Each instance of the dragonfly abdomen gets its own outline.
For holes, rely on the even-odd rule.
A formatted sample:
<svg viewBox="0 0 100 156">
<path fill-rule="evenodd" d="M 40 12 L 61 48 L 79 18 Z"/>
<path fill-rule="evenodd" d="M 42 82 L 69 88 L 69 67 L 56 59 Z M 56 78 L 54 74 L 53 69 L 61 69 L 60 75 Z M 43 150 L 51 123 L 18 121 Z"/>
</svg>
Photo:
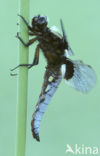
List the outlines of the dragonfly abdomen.
<svg viewBox="0 0 100 156">
<path fill-rule="evenodd" d="M 61 67 L 59 67 L 56 71 L 55 67 L 53 68 L 52 69 L 50 65 L 49 70 L 47 67 L 46 73 L 44 79 L 44 81 L 42 89 L 38 102 L 36 106 L 36 109 L 34 113 L 33 114 L 31 125 L 33 137 L 38 141 L 40 141 L 39 134 L 40 123 L 42 119 L 43 115 L 46 110 L 49 103 L 51 99 L 58 87 L 62 79 Z"/>
</svg>

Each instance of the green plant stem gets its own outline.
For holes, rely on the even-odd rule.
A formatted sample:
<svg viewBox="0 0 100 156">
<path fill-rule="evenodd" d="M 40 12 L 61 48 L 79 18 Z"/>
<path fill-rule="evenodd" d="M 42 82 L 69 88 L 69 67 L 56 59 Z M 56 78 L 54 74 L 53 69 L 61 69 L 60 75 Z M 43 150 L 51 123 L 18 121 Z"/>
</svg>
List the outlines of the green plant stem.
<svg viewBox="0 0 100 156">
<path fill-rule="evenodd" d="M 16 130 L 16 143 L 15 152 L 15 156 L 25 156 L 25 152 L 26 138 L 26 125 L 27 109 L 27 89 L 28 75 L 28 71 L 27 67 L 21 67 L 19 68 L 18 89 L 18 94 L 17 109 L 17 113 Z M 24 47 L 20 41 L 19 42 L 19 64 L 27 64 L 28 62 L 28 48 Z M 28 22 L 29 10 L 29 0 L 19 0 L 19 14 L 23 15 Z M 28 32 L 27 28 L 21 18 L 18 15 L 19 21 L 19 29 L 20 35 L 26 43 L 28 40 Z"/>
</svg>

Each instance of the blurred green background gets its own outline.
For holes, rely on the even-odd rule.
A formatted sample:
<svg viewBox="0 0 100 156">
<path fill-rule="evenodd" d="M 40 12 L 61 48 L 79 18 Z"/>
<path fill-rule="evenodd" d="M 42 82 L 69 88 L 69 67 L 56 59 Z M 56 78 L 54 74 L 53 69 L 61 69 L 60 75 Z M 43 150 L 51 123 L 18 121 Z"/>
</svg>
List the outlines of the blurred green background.
<svg viewBox="0 0 100 156">
<path fill-rule="evenodd" d="M 49 26 L 56 25 L 60 29 L 59 19 L 62 18 L 64 23 L 70 45 L 74 52 L 76 56 L 72 56 L 71 59 L 82 59 L 84 62 L 93 66 L 97 76 L 97 81 L 96 85 L 90 93 L 86 95 L 82 94 L 67 86 L 64 80 L 62 82 L 48 107 L 46 112 L 41 123 L 40 132 L 40 136 L 41 142 L 39 143 L 35 141 L 32 137 L 30 124 L 33 112 L 40 93 L 43 80 L 44 70 L 45 72 L 46 61 L 41 53 L 39 65 L 33 68 L 29 71 L 28 95 L 27 116 L 27 129 L 26 152 L 26 156 L 49 156 L 53 155 L 62 156 L 69 155 L 65 153 L 66 149 L 66 144 L 70 144 L 73 148 L 75 144 L 89 146 L 93 147 L 96 146 L 100 148 L 100 0 L 64 0 L 60 1 L 54 0 L 47 1 L 47 0 L 42 1 L 40 0 L 30 0 L 30 23 L 31 19 L 34 15 L 40 14 L 48 16 L 49 20 Z M 18 30 L 18 26 L 16 24 L 18 19 L 17 15 L 18 11 L 18 0 L 8 0 L 10 1 L 2 0 L 0 7 L 0 49 L 0 113 L 0 155 L 5 156 L 14 156 L 15 141 L 16 119 L 17 87 L 17 77 L 11 77 L 9 69 L 15 67 L 18 63 L 18 42 L 15 36 Z M 32 62 L 34 51 L 36 44 L 30 48 L 29 58 L 29 62 Z"/>
</svg>

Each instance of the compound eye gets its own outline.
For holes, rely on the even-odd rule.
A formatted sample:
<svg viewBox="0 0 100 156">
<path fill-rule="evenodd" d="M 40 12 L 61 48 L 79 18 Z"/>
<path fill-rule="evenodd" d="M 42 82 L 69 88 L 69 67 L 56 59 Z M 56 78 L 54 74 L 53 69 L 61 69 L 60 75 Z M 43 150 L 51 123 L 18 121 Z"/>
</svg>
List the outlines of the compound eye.
<svg viewBox="0 0 100 156">
<path fill-rule="evenodd" d="M 44 21 L 45 19 L 46 18 L 42 17 L 41 16 L 40 21 Z"/>
<path fill-rule="evenodd" d="M 44 17 L 40 17 L 38 21 L 39 24 L 44 24 L 46 22 Z"/>
<path fill-rule="evenodd" d="M 38 17 L 34 17 L 33 19 L 35 23 L 36 22 L 38 21 Z"/>
</svg>

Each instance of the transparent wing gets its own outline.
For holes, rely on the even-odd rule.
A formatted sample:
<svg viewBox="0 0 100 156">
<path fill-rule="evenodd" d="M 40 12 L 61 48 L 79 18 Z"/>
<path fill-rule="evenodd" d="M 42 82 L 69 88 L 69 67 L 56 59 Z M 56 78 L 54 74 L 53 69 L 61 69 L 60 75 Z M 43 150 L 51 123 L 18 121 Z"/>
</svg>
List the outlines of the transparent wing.
<svg viewBox="0 0 100 156">
<path fill-rule="evenodd" d="M 62 19 L 60 20 L 61 26 L 61 27 L 63 35 L 63 40 L 66 45 L 67 49 L 66 49 L 68 53 L 67 53 L 66 57 L 67 55 L 68 57 L 75 54 L 73 52 L 69 45 L 67 38 L 66 31 L 65 33 L 64 25 Z"/>
<path fill-rule="evenodd" d="M 52 26 L 51 28 L 50 26 L 50 30 L 53 34 L 62 39 L 63 37 L 60 33 L 60 32 L 56 26 Z M 68 45 L 68 49 L 65 49 L 65 54 L 63 54 L 67 57 L 74 55 L 74 53 L 69 45 L 69 43 Z M 67 40 L 67 44 L 68 42 Z"/>
<path fill-rule="evenodd" d="M 68 47 L 68 51 L 66 48 L 65 50 L 64 57 L 65 55 L 67 59 L 68 58 L 73 55 L 74 55 L 74 53 L 70 47 Z"/>
<path fill-rule="evenodd" d="M 65 49 L 65 54 L 63 54 L 67 57 L 74 55 L 74 53 L 69 45 L 66 35 L 64 29 L 63 22 L 62 25 L 63 36 L 61 35 L 59 29 L 55 26 L 50 27 L 50 31 L 55 35 L 61 39 L 65 38 L 63 39 L 66 40 L 66 43 L 68 47 L 68 49 Z"/>
<path fill-rule="evenodd" d="M 81 61 L 70 61 L 73 63 L 74 71 L 72 78 L 71 78 L 65 82 L 68 84 L 68 85 L 84 93 L 88 93 L 94 86 L 96 82 L 96 76 L 94 71 L 91 66 L 85 64 Z M 67 73 L 66 74 L 67 76 Z M 66 80 L 66 77 L 65 78 Z"/>
<path fill-rule="evenodd" d="M 62 39 L 62 35 L 61 35 L 59 30 L 56 26 L 52 26 L 51 28 L 50 26 L 50 31 L 57 36 Z"/>
<path fill-rule="evenodd" d="M 33 114 L 31 125 L 33 137 L 38 141 L 40 141 L 39 134 L 40 123 L 42 119 L 43 115 L 44 114 L 49 103 L 51 99 L 58 87 L 58 86 L 60 83 L 62 79 L 62 74 L 59 67 L 57 68 L 53 67 L 49 66 L 51 67 L 47 67 L 46 72 L 44 78 L 44 82 L 42 88 L 41 95 L 40 93 L 39 99 L 37 103 L 35 112 Z"/>
<path fill-rule="evenodd" d="M 74 54 L 74 53 L 70 47 L 69 45 L 68 51 L 69 53 L 68 52 L 69 56 L 75 55 Z"/>
</svg>

